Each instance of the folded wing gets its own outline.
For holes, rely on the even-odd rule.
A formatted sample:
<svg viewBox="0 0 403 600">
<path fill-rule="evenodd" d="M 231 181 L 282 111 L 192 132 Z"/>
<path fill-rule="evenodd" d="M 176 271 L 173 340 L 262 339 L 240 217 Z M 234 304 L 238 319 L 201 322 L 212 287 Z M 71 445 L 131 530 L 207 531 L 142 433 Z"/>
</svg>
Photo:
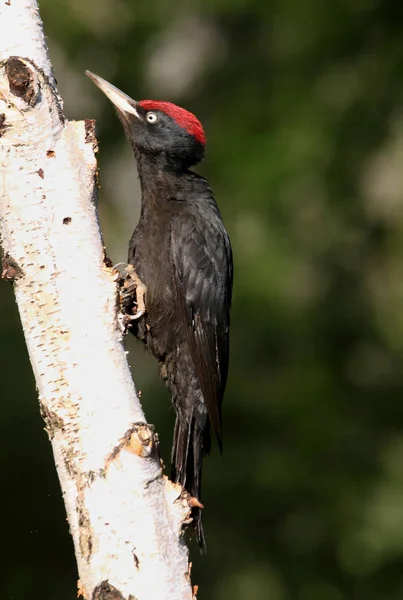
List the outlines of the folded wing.
<svg viewBox="0 0 403 600">
<path fill-rule="evenodd" d="M 187 339 L 201 388 L 211 424 L 216 434 L 221 449 L 222 432 L 221 415 L 221 406 L 227 378 L 229 354 L 229 315 L 232 292 L 233 267 L 230 242 L 217 208 L 209 209 L 206 216 L 203 207 L 197 208 L 193 206 L 190 212 L 184 211 L 175 216 L 172 224 L 171 237 L 174 283 L 178 300 L 178 315 L 186 330 Z"/>
</svg>

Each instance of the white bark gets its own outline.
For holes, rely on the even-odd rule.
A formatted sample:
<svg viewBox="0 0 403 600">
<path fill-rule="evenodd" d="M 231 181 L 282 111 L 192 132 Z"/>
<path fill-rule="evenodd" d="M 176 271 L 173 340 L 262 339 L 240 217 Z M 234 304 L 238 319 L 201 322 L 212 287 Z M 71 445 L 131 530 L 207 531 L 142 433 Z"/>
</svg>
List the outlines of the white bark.
<svg viewBox="0 0 403 600">
<path fill-rule="evenodd" d="M 134 425 L 146 422 L 128 367 L 116 320 L 116 287 L 104 262 L 102 242 L 96 214 L 96 162 L 94 154 L 93 122 L 68 122 L 64 120 L 48 56 L 36 0 L 0 0 L 0 225 L 4 262 L 3 277 L 13 279 L 17 303 L 39 394 L 41 409 L 51 441 L 77 558 L 81 592 L 87 600 L 119 599 L 126 600 L 180 600 L 192 598 L 187 549 L 181 536 L 181 528 L 189 513 L 187 502 L 179 497 L 181 490 L 163 476 L 154 438 L 148 426 Z M 26 58 L 10 60 L 10 56 Z"/>
</svg>

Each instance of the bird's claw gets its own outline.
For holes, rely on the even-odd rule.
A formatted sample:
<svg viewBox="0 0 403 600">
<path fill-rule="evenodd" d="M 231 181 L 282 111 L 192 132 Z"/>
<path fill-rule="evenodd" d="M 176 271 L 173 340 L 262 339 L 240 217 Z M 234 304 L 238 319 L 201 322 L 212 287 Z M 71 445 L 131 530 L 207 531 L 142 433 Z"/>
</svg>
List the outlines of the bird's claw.
<svg viewBox="0 0 403 600">
<path fill-rule="evenodd" d="M 126 334 L 130 325 L 131 320 L 129 315 L 127 315 L 121 312 L 119 312 L 117 317 L 117 321 L 119 329 L 122 334 L 122 336 Z"/>
<path fill-rule="evenodd" d="M 132 264 L 119 263 L 113 267 L 113 278 L 119 286 L 119 301 L 122 315 L 119 319 L 119 326 L 124 334 L 132 321 L 140 319 L 146 312 L 145 297 L 147 289 L 136 273 Z M 133 304 L 135 304 L 136 311 L 133 315 Z"/>
<path fill-rule="evenodd" d="M 187 501 L 190 508 L 195 508 L 204 509 L 204 505 L 199 501 L 197 497 L 191 496 L 187 498 Z"/>
<path fill-rule="evenodd" d="M 112 271 L 113 276 L 113 280 L 120 283 L 123 281 L 134 272 L 134 268 L 133 265 L 122 262 L 120 262 L 113 266 Z"/>
<path fill-rule="evenodd" d="M 139 310 L 137 310 L 135 314 L 129 317 L 131 321 L 136 320 L 143 316 L 145 313 L 145 311 Z"/>
</svg>

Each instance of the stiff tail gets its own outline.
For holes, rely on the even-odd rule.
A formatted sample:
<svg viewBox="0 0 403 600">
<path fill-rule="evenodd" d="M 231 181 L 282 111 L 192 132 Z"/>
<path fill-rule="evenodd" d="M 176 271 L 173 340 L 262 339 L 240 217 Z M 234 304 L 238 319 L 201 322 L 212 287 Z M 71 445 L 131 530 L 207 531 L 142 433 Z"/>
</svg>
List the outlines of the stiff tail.
<svg viewBox="0 0 403 600">
<path fill-rule="evenodd" d="M 210 451 L 210 444 L 209 425 L 207 415 L 198 415 L 196 418 L 193 413 L 190 418 L 185 420 L 177 413 L 175 425 L 171 458 L 172 470 L 171 477 L 173 481 L 178 482 L 195 498 L 201 502 L 201 490 L 202 468 L 203 457 Z M 202 552 L 205 552 L 206 546 L 202 521 L 202 510 L 198 507 L 193 507 L 192 513 L 197 542 Z"/>
</svg>

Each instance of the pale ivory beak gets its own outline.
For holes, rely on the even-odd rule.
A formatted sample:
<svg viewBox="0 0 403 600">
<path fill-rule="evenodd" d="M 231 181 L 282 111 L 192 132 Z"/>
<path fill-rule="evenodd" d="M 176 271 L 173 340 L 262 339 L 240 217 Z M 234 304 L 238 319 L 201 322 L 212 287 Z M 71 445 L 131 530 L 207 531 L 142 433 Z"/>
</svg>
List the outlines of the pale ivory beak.
<svg viewBox="0 0 403 600">
<path fill-rule="evenodd" d="M 136 101 L 135 101 L 116 87 L 102 78 L 87 70 L 84 72 L 107 97 L 121 113 L 131 114 L 138 118 L 140 117 L 136 109 Z"/>
</svg>

